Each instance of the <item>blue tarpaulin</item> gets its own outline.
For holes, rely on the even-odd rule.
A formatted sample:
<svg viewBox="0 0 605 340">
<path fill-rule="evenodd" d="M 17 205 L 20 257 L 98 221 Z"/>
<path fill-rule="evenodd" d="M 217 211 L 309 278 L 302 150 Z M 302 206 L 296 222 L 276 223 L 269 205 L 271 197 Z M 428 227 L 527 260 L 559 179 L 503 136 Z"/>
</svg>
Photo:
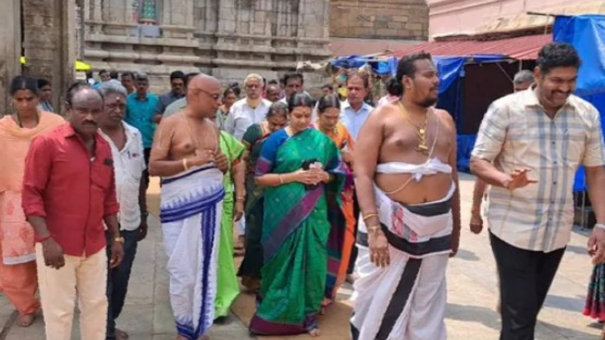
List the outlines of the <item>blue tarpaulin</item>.
<svg viewBox="0 0 605 340">
<path fill-rule="evenodd" d="M 463 112 L 463 99 L 461 83 L 462 79 L 465 75 L 464 67 L 468 63 L 476 63 L 499 62 L 508 59 L 502 55 L 471 55 L 469 56 L 443 57 L 433 57 L 434 61 L 437 68 L 440 80 L 439 91 L 439 97 L 437 107 L 446 110 L 452 114 L 456 124 L 458 131 L 461 131 L 464 117 Z M 476 140 L 476 135 L 465 135 L 459 134 L 457 137 L 457 168 L 461 171 L 470 172 L 470 156 Z"/>
<path fill-rule="evenodd" d="M 380 75 L 387 75 L 394 76 L 396 71 L 397 63 L 397 59 L 394 57 L 383 58 L 385 57 L 364 56 L 353 55 L 349 56 L 345 56 L 339 57 L 331 61 L 331 65 L 338 67 L 347 69 L 350 68 L 360 68 L 367 64 L 371 66 L 374 73 Z"/>
<path fill-rule="evenodd" d="M 571 44 L 578 52 L 582 60 L 582 65 L 579 71 L 578 80 L 576 84 L 576 94 L 591 102 L 601 113 L 601 124 L 605 128 L 604 120 L 605 112 L 605 16 L 601 15 L 585 15 L 583 16 L 560 16 L 556 17 L 553 29 L 553 40 L 557 42 L 563 42 Z M 586 191 L 586 186 L 584 172 L 583 168 L 580 168 L 576 175 L 574 186 L 574 191 Z"/>
<path fill-rule="evenodd" d="M 598 94 L 605 93 L 605 16 L 601 15 L 586 15 L 584 16 L 560 16 L 556 17 L 553 29 L 553 40 L 556 42 L 565 42 L 571 44 L 578 52 L 582 60 L 582 66 L 579 71 L 578 80 L 576 87 L 576 94 L 580 96 L 587 96 Z"/>
<path fill-rule="evenodd" d="M 463 99 L 461 83 L 462 79 L 465 75 L 465 70 L 464 68 L 467 63 L 476 63 L 499 62 L 510 59 L 503 55 L 467 55 L 465 56 L 450 56 L 446 57 L 436 56 L 432 57 L 438 71 L 440 81 L 439 90 L 439 99 L 437 105 L 438 108 L 446 110 L 452 114 L 457 126 L 458 131 L 461 129 L 463 117 L 462 110 Z M 330 62 L 334 66 L 344 68 L 359 68 L 367 64 L 370 65 L 375 73 L 381 75 L 387 75 L 395 76 L 397 67 L 398 60 L 393 57 L 385 60 L 384 58 L 369 56 L 353 56 L 340 57 Z M 458 169 L 462 171 L 469 171 L 470 155 L 476 139 L 476 135 L 457 135 L 458 149 Z"/>
<path fill-rule="evenodd" d="M 508 59 L 508 58 L 502 55 L 471 55 L 467 56 L 443 57 L 436 56 L 433 59 L 437 68 L 440 80 L 439 93 L 441 94 L 447 91 L 454 83 L 457 79 L 464 76 L 464 67 L 466 63 L 473 62 L 477 63 L 498 62 Z"/>
<path fill-rule="evenodd" d="M 596 107 L 600 114 L 601 125 L 605 132 L 605 93 L 588 96 L 584 96 L 583 98 L 592 103 Z M 575 191 L 585 191 L 587 188 L 583 167 L 580 167 L 576 174 L 573 189 Z"/>
</svg>

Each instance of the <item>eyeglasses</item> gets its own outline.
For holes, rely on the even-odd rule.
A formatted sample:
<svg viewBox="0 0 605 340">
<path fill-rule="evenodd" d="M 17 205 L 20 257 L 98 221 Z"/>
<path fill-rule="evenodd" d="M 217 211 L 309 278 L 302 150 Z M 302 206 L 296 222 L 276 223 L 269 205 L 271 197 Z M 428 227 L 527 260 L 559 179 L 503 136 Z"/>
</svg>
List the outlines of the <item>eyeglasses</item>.
<svg viewBox="0 0 605 340">
<path fill-rule="evenodd" d="M 206 94 L 212 98 L 213 100 L 217 101 L 223 98 L 221 94 L 213 94 L 205 90 L 200 88 L 195 88 L 197 89 L 189 89 L 189 91 L 197 91 L 202 92 Z"/>
</svg>

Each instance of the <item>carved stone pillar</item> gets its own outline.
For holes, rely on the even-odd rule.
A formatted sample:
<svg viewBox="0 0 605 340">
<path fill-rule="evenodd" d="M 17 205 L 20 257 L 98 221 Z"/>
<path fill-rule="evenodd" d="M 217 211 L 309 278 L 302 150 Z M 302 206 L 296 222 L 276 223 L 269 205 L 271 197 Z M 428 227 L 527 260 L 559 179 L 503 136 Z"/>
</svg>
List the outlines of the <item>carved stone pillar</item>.
<svg viewBox="0 0 605 340">
<path fill-rule="evenodd" d="M 56 109 L 61 107 L 61 98 L 67 88 L 74 80 L 75 46 L 75 4 L 73 0 L 23 0 L 24 40 L 23 45 L 28 66 L 27 70 L 30 75 L 36 77 L 44 77 L 51 82 L 53 89 L 53 105 Z"/>
<path fill-rule="evenodd" d="M 219 33 L 232 34 L 236 33 L 237 27 L 237 19 L 236 12 L 237 14 L 236 0 L 221 0 L 219 10 L 218 31 Z"/>
<path fill-rule="evenodd" d="M 20 17 L 20 0 L 8 0 L 3 3 L 2 11 L 0 11 L 0 22 L 3 22 L 0 32 L 0 117 L 9 112 L 10 104 L 9 86 L 12 78 L 20 74 L 21 69 L 20 62 L 21 40 Z"/>
<path fill-rule="evenodd" d="M 92 21 L 101 22 L 103 19 L 102 14 L 102 1 L 104 0 L 91 0 L 92 6 L 92 12 L 90 13 Z"/>
<path fill-rule="evenodd" d="M 161 13 L 162 21 L 158 24 L 164 25 L 193 27 L 193 11 L 194 7 L 193 0 L 162 0 L 162 6 L 157 6 L 158 9 L 161 9 Z M 152 0 L 155 1 L 159 3 L 159 0 Z M 143 0 L 148 1 L 150 0 Z"/>
<path fill-rule="evenodd" d="M 183 0 L 185 9 L 185 19 L 182 25 L 193 27 L 194 25 L 193 12 L 194 14 L 194 0 Z"/>
</svg>

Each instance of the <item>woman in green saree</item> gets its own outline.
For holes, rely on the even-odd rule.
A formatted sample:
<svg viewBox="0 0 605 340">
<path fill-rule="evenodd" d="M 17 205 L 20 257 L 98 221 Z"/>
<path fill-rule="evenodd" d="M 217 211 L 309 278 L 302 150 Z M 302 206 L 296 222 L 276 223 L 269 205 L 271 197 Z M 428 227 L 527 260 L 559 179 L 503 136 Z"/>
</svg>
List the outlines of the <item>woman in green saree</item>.
<svg viewBox="0 0 605 340">
<path fill-rule="evenodd" d="M 233 257 L 234 245 L 234 237 L 233 233 L 234 221 L 238 221 L 243 216 L 244 208 L 245 190 L 244 185 L 245 163 L 241 161 L 245 150 L 244 145 L 228 133 L 220 131 L 220 149 L 226 156 L 229 161 L 229 169 L 224 177 L 224 185 L 226 194 L 223 203 L 218 261 L 217 290 L 215 301 L 215 319 L 224 318 L 229 314 L 230 307 L 239 293 L 239 286 L 237 281 L 235 265 Z"/>
<path fill-rule="evenodd" d="M 257 186 L 254 182 L 254 174 L 257 162 L 260 155 L 263 144 L 270 134 L 285 127 L 287 122 L 288 109 L 285 103 L 277 102 L 271 105 L 266 116 L 266 120 L 259 124 L 254 124 L 248 128 L 243 137 L 243 142 L 247 150 L 244 155 L 247 167 L 245 183 L 247 191 L 245 209 L 246 226 L 245 237 L 245 254 L 237 275 L 242 278 L 242 285 L 246 287 L 250 292 L 255 293 L 260 287 L 261 273 L 261 269 L 263 265 L 263 254 L 261 241 L 264 205 L 263 194 L 264 188 Z"/>
<path fill-rule="evenodd" d="M 328 217 L 328 199 L 339 199 L 345 178 L 344 166 L 337 148 L 330 138 L 317 130 L 309 128 L 313 103 L 307 94 L 294 94 L 289 101 L 289 126 L 270 135 L 263 145 L 256 169 L 256 184 L 265 188 L 263 229 L 262 236 L 264 263 L 262 270 L 262 280 L 257 310 L 250 324 L 250 331 L 255 334 L 266 335 L 287 335 L 307 332 L 313 336 L 319 335 L 317 316 L 321 309 L 326 284 L 328 261 L 327 245 L 331 227 Z"/>
</svg>

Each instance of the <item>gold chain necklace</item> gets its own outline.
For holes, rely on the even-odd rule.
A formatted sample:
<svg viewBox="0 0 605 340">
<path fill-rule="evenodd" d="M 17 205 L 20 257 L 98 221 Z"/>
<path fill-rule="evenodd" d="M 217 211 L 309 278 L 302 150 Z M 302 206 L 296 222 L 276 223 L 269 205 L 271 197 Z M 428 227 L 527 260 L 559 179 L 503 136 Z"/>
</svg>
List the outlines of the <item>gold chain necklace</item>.
<svg viewBox="0 0 605 340">
<path fill-rule="evenodd" d="M 425 120 L 423 126 L 419 126 L 411 120 L 400 100 L 399 100 L 399 106 L 406 119 L 416 128 L 419 142 L 415 150 L 424 154 L 428 154 L 429 150 L 429 146 L 428 146 L 426 137 L 430 111 L 426 111 Z"/>
</svg>

